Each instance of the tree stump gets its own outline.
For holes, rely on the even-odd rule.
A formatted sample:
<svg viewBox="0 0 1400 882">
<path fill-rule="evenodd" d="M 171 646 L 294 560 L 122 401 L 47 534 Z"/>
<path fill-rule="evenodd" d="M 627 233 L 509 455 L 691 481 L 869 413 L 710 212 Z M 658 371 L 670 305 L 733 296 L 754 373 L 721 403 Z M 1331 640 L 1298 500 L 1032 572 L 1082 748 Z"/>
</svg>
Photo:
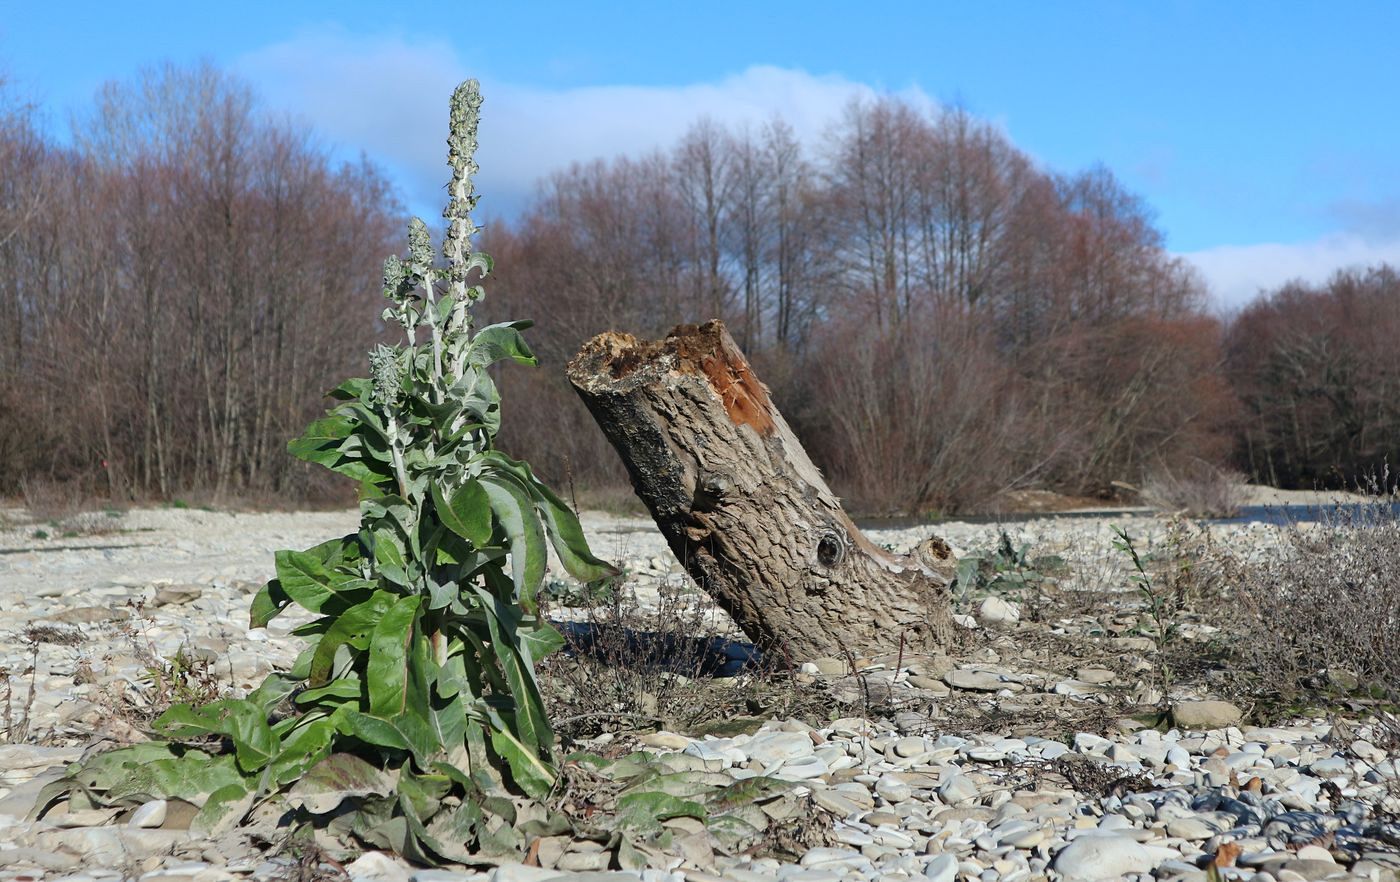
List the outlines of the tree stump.
<svg viewBox="0 0 1400 882">
<path fill-rule="evenodd" d="M 932 539 L 910 556 L 895 555 L 873 545 L 850 520 L 720 321 L 699 325 L 680 325 L 661 341 L 642 341 L 626 333 L 607 332 L 588 341 L 567 368 L 570 381 L 623 460 L 635 487 L 680 563 L 762 650 L 794 664 L 815 659 L 897 650 L 927 651 L 948 645 L 953 637 L 948 592 L 952 568 L 946 545 Z"/>
</svg>

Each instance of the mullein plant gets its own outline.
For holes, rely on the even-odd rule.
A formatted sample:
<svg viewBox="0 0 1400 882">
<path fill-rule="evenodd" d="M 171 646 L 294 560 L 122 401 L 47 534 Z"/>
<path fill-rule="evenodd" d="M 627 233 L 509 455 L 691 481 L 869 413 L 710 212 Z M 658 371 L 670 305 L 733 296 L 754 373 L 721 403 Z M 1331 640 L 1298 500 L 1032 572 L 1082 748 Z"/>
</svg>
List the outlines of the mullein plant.
<svg viewBox="0 0 1400 882">
<path fill-rule="evenodd" d="M 261 811 L 431 862 L 520 848 L 523 806 L 546 795 L 555 784 L 554 739 L 535 677 L 534 664 L 563 641 L 540 615 L 537 598 L 551 545 L 566 571 L 585 583 L 617 572 L 590 552 L 575 514 L 533 475 L 529 467 L 495 450 L 501 402 L 488 368 L 499 362 L 536 363 L 521 334 L 530 322 L 510 322 L 472 329 L 472 307 L 485 293 L 479 283 L 493 267 L 489 256 L 472 250 L 479 88 L 469 79 L 452 95 L 449 158 L 452 173 L 441 267 L 427 225 L 416 217 L 409 225 L 407 258 L 391 257 L 384 264 L 385 323 L 399 330 L 397 344 L 377 347 L 370 355 L 371 377 L 347 380 L 330 394 L 339 404 L 288 445 L 291 454 L 349 476 L 360 484 L 360 530 L 307 550 L 276 553 L 276 575 L 252 602 L 251 627 L 261 628 L 293 604 L 314 617 L 293 631 L 309 643 L 289 674 L 273 674 L 246 698 L 172 707 L 154 723 L 162 739 L 106 753 L 73 768 L 39 800 L 40 815 L 66 793 L 70 808 L 127 805 L 162 796 L 199 805 L 196 827 L 222 831 Z"/>
</svg>

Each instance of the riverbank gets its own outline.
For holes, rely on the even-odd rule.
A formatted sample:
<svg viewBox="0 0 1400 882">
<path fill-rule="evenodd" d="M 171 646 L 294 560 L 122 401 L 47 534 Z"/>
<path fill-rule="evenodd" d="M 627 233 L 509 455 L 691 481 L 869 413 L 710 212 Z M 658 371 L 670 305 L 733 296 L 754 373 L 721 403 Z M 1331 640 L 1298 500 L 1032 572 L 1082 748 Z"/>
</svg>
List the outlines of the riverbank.
<svg viewBox="0 0 1400 882">
<path fill-rule="evenodd" d="M 633 696 L 659 723 L 566 727 L 567 749 L 590 751 L 611 762 L 639 750 L 702 791 L 762 774 L 783 783 L 760 806 L 771 832 L 753 841 L 730 840 L 678 818 L 650 869 L 620 872 L 618 847 L 560 835 L 539 850 L 536 867 L 421 872 L 374 852 L 349 865 L 350 877 L 367 882 L 679 880 L 789 882 L 918 878 L 943 880 L 1141 878 L 1203 880 L 1212 861 L 1226 879 L 1392 878 L 1399 865 L 1397 754 L 1400 736 L 1370 711 L 1299 707 L 1290 717 L 1229 692 L 1212 659 L 1232 632 L 1217 606 L 1180 615 L 1168 682 L 1125 554 L 1113 548 L 1114 526 L 1123 527 L 1150 561 L 1209 543 L 1244 565 L 1276 556 L 1287 536 L 1269 523 L 1195 525 L 1128 512 L 1116 518 L 1055 517 L 1013 524 L 949 523 L 870 532 L 871 540 L 904 551 L 936 532 L 961 556 L 986 560 L 981 579 L 958 596 L 961 643 L 945 652 L 804 660 L 795 675 L 748 673 L 712 681 L 689 680 L 679 698 L 698 707 L 718 690 L 744 710 L 735 719 L 688 722 L 660 696 Z M 0 745 L 0 880 L 219 882 L 286 878 L 297 866 L 269 830 L 197 836 L 171 807 L 152 805 L 141 820 L 58 812 L 37 823 L 25 819 L 39 786 L 95 744 L 141 738 L 145 719 L 189 690 L 211 695 L 245 691 L 293 662 L 301 642 L 289 632 L 304 619 L 289 614 L 266 629 L 246 629 L 250 596 L 271 574 L 274 551 L 312 545 L 355 528 L 355 511 L 256 514 L 161 509 L 90 515 L 55 527 L 10 511 L 0 538 L 0 666 L 8 670 L 6 732 L 13 744 Z M 627 576 L 606 598 L 550 570 L 551 614 L 562 620 L 597 622 L 622 602 L 641 618 L 670 602 L 700 611 L 708 633 L 741 637 L 690 583 L 650 520 L 586 513 L 582 520 L 597 554 L 620 563 Z M 558 656 L 541 676 L 547 690 L 596 678 L 586 659 Z M 765 716 L 773 690 L 784 690 L 791 715 Z M 624 764 L 597 769 L 597 786 L 612 789 Z M 578 709 L 579 695 L 551 694 L 552 707 Z M 1154 727 L 1154 711 L 1170 706 L 1176 725 Z"/>
</svg>

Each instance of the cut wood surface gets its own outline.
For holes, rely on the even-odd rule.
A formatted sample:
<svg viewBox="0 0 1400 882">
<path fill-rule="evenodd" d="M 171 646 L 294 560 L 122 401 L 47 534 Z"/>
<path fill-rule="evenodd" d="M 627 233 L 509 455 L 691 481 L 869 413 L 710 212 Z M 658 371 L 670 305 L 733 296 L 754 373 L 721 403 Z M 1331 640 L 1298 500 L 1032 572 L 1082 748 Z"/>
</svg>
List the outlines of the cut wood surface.
<svg viewBox="0 0 1400 882">
<path fill-rule="evenodd" d="M 635 488 L 682 565 L 761 649 L 793 664 L 823 657 L 861 656 L 888 650 L 928 651 L 947 645 L 953 633 L 947 594 L 951 570 L 946 546 L 934 539 L 909 556 L 894 555 L 872 544 L 849 519 L 721 322 L 680 326 L 660 341 L 642 341 L 626 333 L 608 332 L 589 340 L 568 367 L 570 381 L 625 463 Z"/>
</svg>

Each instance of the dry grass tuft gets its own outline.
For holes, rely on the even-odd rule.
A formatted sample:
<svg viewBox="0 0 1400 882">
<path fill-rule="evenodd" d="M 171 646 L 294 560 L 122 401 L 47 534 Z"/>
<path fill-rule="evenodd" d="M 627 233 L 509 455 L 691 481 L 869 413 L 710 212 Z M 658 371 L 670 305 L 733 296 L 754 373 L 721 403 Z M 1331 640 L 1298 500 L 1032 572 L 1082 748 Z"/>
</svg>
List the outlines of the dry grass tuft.
<svg viewBox="0 0 1400 882">
<path fill-rule="evenodd" d="M 1283 695 L 1303 690 L 1366 694 L 1365 698 L 1400 701 L 1400 559 L 1400 523 L 1389 500 L 1355 510 L 1339 509 L 1334 517 L 1320 524 L 1298 524 L 1287 529 L 1285 551 L 1277 558 L 1244 570 L 1235 595 L 1245 629 L 1235 649 L 1262 681 L 1277 683 Z"/>
<path fill-rule="evenodd" d="M 655 608 L 644 606 L 624 584 L 594 590 L 598 604 L 588 609 L 581 619 L 561 625 L 568 646 L 541 662 L 539 673 L 551 719 L 565 745 L 604 734 L 660 728 L 696 734 L 762 722 L 753 718 L 809 716 L 825 706 L 813 687 L 799 685 L 792 674 L 757 660 L 740 665 L 735 660 L 745 655 L 743 638 L 729 632 L 727 621 L 708 596 L 689 589 L 663 588 Z"/>
<path fill-rule="evenodd" d="M 1243 504 L 1243 497 L 1239 489 L 1246 479 L 1242 474 L 1222 469 L 1204 460 L 1196 459 L 1177 469 L 1160 468 L 1150 474 L 1144 482 L 1141 492 L 1143 501 L 1155 508 L 1196 518 L 1225 518 L 1237 515 Z"/>
</svg>

